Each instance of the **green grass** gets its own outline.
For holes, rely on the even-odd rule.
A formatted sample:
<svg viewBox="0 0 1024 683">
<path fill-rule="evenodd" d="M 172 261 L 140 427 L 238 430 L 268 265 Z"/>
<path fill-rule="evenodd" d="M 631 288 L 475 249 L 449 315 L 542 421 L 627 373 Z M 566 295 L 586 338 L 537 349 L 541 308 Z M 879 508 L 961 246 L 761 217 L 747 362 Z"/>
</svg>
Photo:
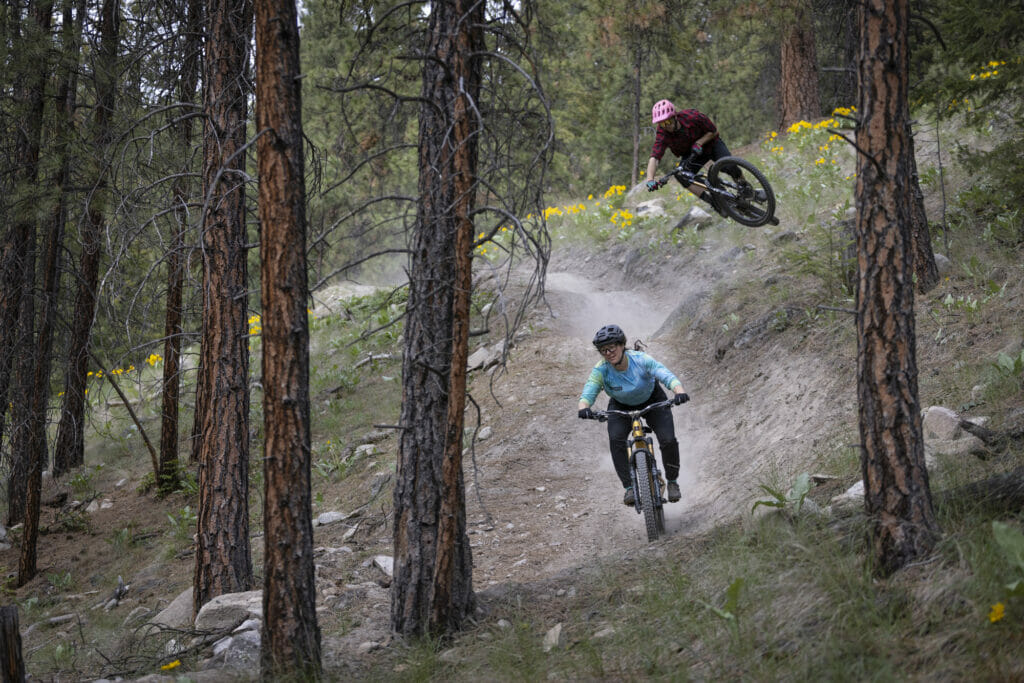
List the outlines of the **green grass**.
<svg viewBox="0 0 1024 683">
<path fill-rule="evenodd" d="M 870 680 L 1014 678 L 1024 672 L 1023 600 L 1006 604 L 1006 617 L 990 624 L 989 614 L 1014 570 L 992 540 L 991 518 L 954 504 L 937 510 L 945 533 L 934 558 L 884 581 L 874 578 L 862 550 L 867 521 L 854 517 L 837 526 L 819 518 L 770 515 L 756 522 L 721 528 L 706 537 L 662 545 L 657 553 L 638 552 L 626 560 L 575 573 L 560 585 L 575 589 L 575 597 L 553 598 L 557 584 L 514 587 L 502 599 L 486 601 L 488 616 L 449 643 L 423 642 L 382 655 L 369 679 L 426 680 L 679 680 Z M 562 645 L 548 653 L 541 648 L 546 631 L 558 623 L 563 625 Z M 1010 515 L 1008 519 L 1020 529 L 1024 519 Z M 729 586 L 741 586 L 730 603 Z"/>
</svg>

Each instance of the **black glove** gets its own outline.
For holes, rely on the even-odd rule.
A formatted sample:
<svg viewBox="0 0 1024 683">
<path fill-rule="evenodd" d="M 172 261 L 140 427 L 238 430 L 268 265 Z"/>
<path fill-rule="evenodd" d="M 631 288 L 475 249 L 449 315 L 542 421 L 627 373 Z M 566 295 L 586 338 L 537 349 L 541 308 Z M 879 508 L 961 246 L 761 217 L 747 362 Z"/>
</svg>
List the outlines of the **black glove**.
<svg viewBox="0 0 1024 683">
<path fill-rule="evenodd" d="M 700 144 L 694 143 L 691 149 L 694 158 L 701 156 L 703 149 Z"/>
<path fill-rule="evenodd" d="M 661 184 L 656 180 L 651 179 L 646 182 L 646 187 L 649 192 L 653 192 L 661 187 Z"/>
<path fill-rule="evenodd" d="M 687 393 L 680 393 L 674 395 L 673 400 L 674 405 L 680 405 L 689 401 L 689 397 Z"/>
<path fill-rule="evenodd" d="M 589 407 L 578 410 L 578 417 L 581 419 L 596 419 L 597 416 L 594 413 Z"/>
</svg>

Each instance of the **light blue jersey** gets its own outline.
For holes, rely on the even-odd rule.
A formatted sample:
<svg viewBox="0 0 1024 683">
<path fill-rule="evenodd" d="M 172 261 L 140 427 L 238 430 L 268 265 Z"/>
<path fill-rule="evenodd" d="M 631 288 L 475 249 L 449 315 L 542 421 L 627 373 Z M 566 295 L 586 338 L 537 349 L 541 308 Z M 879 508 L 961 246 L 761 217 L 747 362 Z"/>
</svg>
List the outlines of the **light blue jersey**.
<svg viewBox="0 0 1024 683">
<path fill-rule="evenodd" d="M 615 369 L 611 363 L 603 359 L 595 365 L 583 389 L 580 400 L 592 406 L 600 391 L 604 390 L 610 397 L 626 405 L 639 405 L 650 396 L 658 380 L 670 390 L 682 385 L 680 381 L 662 364 L 643 352 L 631 350 L 625 350 L 628 361 L 626 370 L 621 372 Z"/>
</svg>

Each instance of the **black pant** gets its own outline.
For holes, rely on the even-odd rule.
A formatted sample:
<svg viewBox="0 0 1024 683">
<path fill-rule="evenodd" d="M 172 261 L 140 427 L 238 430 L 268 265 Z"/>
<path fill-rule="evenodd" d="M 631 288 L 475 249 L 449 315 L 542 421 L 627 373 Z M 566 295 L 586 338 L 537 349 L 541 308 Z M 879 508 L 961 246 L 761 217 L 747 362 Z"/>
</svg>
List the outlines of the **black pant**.
<svg viewBox="0 0 1024 683">
<path fill-rule="evenodd" d="M 693 174 L 698 173 L 703 166 L 711 161 L 715 161 L 727 156 L 731 156 L 730 150 L 720 137 L 712 143 L 704 148 L 701 155 L 684 163 L 684 169 Z M 740 169 L 735 166 L 731 166 L 725 170 L 730 175 L 738 182 L 742 177 Z"/>
<path fill-rule="evenodd" d="M 646 413 L 644 418 L 655 433 L 661 452 L 666 478 L 671 481 L 678 478 L 680 460 L 678 442 L 675 436 L 673 417 L 669 406 Z M 608 415 L 608 432 L 611 456 L 617 474 L 624 487 L 629 487 L 631 483 L 627 442 L 631 426 L 629 418 L 618 415 Z M 660 401 L 666 400 L 666 394 L 660 386 L 656 385 L 651 395 L 643 402 L 637 405 L 627 405 L 609 398 L 608 409 L 627 411 L 639 409 Z"/>
</svg>

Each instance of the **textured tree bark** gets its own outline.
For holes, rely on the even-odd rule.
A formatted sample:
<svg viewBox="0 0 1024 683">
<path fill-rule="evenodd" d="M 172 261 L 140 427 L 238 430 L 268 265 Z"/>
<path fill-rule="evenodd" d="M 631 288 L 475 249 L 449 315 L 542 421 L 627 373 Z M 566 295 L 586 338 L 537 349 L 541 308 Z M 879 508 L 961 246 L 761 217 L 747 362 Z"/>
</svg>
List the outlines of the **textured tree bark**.
<svg viewBox="0 0 1024 683">
<path fill-rule="evenodd" d="M 187 177 L 189 166 L 187 161 L 182 169 L 184 176 L 175 182 L 174 195 L 176 204 L 177 226 L 168 258 L 168 291 L 165 312 L 165 335 L 163 359 L 161 433 L 157 479 L 159 492 L 167 494 L 179 486 L 178 436 L 181 358 L 182 308 L 185 266 L 185 235 L 189 226 L 190 183 Z M 200 58 L 202 53 L 202 0 L 189 0 L 184 7 L 183 23 L 185 34 L 182 46 L 184 54 L 178 92 L 180 103 L 194 102 L 198 83 Z M 183 117 L 186 112 L 178 112 L 177 116 L 182 117 L 176 126 L 184 159 L 189 159 L 194 136 L 192 117 Z"/>
<path fill-rule="evenodd" d="M 56 100 L 57 122 L 57 142 L 55 150 L 59 168 L 56 180 L 57 200 L 51 214 L 51 228 L 62 232 L 67 218 L 67 187 L 70 177 L 70 163 L 68 147 L 75 130 L 75 115 L 81 52 L 81 36 L 85 12 L 85 0 L 77 0 L 77 7 L 73 8 L 71 0 L 64 0 L 61 31 L 63 63 L 61 67 L 61 82 Z M 68 452 L 54 449 L 52 476 L 57 479 L 69 470 L 69 464 L 64 459 Z"/>
<path fill-rule="evenodd" d="M 925 209 L 923 192 L 920 187 L 912 130 L 908 116 L 908 138 L 910 146 L 909 176 L 905 181 L 909 190 L 905 195 L 909 205 L 914 262 L 914 271 L 918 292 L 926 293 L 939 283 L 940 277 L 931 242 L 930 232 Z"/>
<path fill-rule="evenodd" d="M 91 333 L 94 320 L 101 253 L 100 244 L 105 224 L 105 213 L 107 206 L 107 188 L 106 151 L 110 143 L 110 124 L 116 97 L 116 65 L 119 24 L 119 0 L 104 0 L 101 10 L 101 44 L 94 75 L 97 101 L 93 121 L 93 142 L 98 152 L 82 238 L 78 288 L 72 323 L 65 390 L 55 447 L 55 460 L 59 459 L 65 471 L 84 463 L 84 431 L 85 397 L 91 340 Z"/>
<path fill-rule="evenodd" d="M 783 129 L 800 120 L 812 120 L 822 115 L 818 83 L 818 70 L 812 10 L 807 0 L 792 0 L 784 6 L 784 16 L 791 19 L 791 23 L 786 27 L 781 46 L 780 115 L 779 128 Z"/>
<path fill-rule="evenodd" d="M 480 87 L 479 68 L 472 55 L 482 49 L 483 5 L 466 0 L 445 0 L 432 4 L 425 53 L 420 124 L 419 205 L 412 241 L 408 311 L 404 336 L 402 426 L 395 493 L 395 578 L 392 588 L 392 629 L 401 635 L 445 634 L 459 629 L 474 607 L 471 553 L 465 526 L 465 492 L 462 469 L 462 442 L 464 418 L 473 224 L 471 220 L 476 180 L 478 121 L 473 112 Z"/>
<path fill-rule="evenodd" d="M 860 9 L 861 45 L 858 111 L 861 117 L 856 136 L 858 149 L 857 230 L 859 274 L 857 296 L 859 429 L 862 441 L 862 469 L 865 485 L 865 506 L 872 523 L 871 538 L 877 572 L 887 575 L 930 552 L 938 535 L 924 459 L 922 426 L 918 395 L 915 340 L 912 236 L 906 186 L 913 149 L 909 137 L 907 93 L 907 34 L 909 11 L 907 0 L 867 0 Z"/>
<path fill-rule="evenodd" d="M 76 30 L 71 0 L 64 0 L 62 12 L 62 53 L 64 58 L 59 69 L 60 81 L 54 116 L 57 132 L 54 155 L 58 160 L 54 183 L 56 194 L 49 217 L 49 228 L 46 235 L 43 265 L 43 286 L 40 304 L 38 337 L 34 348 L 36 356 L 30 399 L 30 412 L 28 422 L 28 490 L 26 500 L 26 520 L 19 562 L 18 586 L 22 586 L 36 576 L 37 570 L 37 546 L 39 522 L 42 471 L 47 464 L 47 414 L 50 396 L 51 357 L 59 292 L 60 254 L 63 249 L 65 210 L 64 188 L 69 179 L 68 143 L 73 127 L 75 74 L 78 69 Z"/>
<path fill-rule="evenodd" d="M 202 428 L 199 450 L 199 496 L 194 581 L 194 611 L 216 595 L 252 589 L 253 580 L 248 521 L 249 467 L 249 418 L 247 296 L 248 285 L 246 244 L 244 174 L 248 85 L 246 77 L 253 17 L 249 0 L 209 0 L 207 6 L 204 93 L 204 118 L 203 297 L 202 381 L 208 382 L 206 409 L 199 418 Z"/>
<path fill-rule="evenodd" d="M 20 634 L 18 614 L 16 605 L 5 605 L 0 607 L 0 659 L 2 659 L 2 674 L 4 683 L 20 683 L 26 680 L 26 674 L 22 652 L 22 642 Z"/>
<path fill-rule="evenodd" d="M 45 89 L 48 68 L 40 68 L 40 61 L 46 64 L 51 41 L 53 0 L 42 0 L 29 3 L 27 16 L 21 28 L 20 47 L 25 53 L 22 62 L 27 70 L 15 79 L 17 99 L 24 103 L 16 144 L 16 187 L 12 226 L 7 229 L 3 251 L 4 291 L 0 293 L 3 321 L 13 326 L 4 330 L 4 348 L 23 350 L 0 361 L 1 414 L 8 409 L 8 382 L 13 380 L 15 396 L 29 396 L 31 389 L 38 355 L 24 350 L 35 349 L 34 336 L 37 221 L 33 211 L 38 200 L 37 192 Z M 13 401 L 10 443 L 11 463 L 7 484 L 8 509 L 7 525 L 26 521 L 26 506 L 32 477 L 30 422 L 30 406 L 27 400 Z M 32 54 L 38 59 L 30 64 Z"/>
<path fill-rule="evenodd" d="M 317 624 L 312 525 L 308 302 L 304 166 L 298 21 L 295 0 L 256 0 L 256 119 L 258 154 L 263 358 L 262 363 L 265 436 L 264 449 L 264 572 L 261 674 L 264 681 L 318 679 L 322 676 L 320 632 Z"/>
</svg>

